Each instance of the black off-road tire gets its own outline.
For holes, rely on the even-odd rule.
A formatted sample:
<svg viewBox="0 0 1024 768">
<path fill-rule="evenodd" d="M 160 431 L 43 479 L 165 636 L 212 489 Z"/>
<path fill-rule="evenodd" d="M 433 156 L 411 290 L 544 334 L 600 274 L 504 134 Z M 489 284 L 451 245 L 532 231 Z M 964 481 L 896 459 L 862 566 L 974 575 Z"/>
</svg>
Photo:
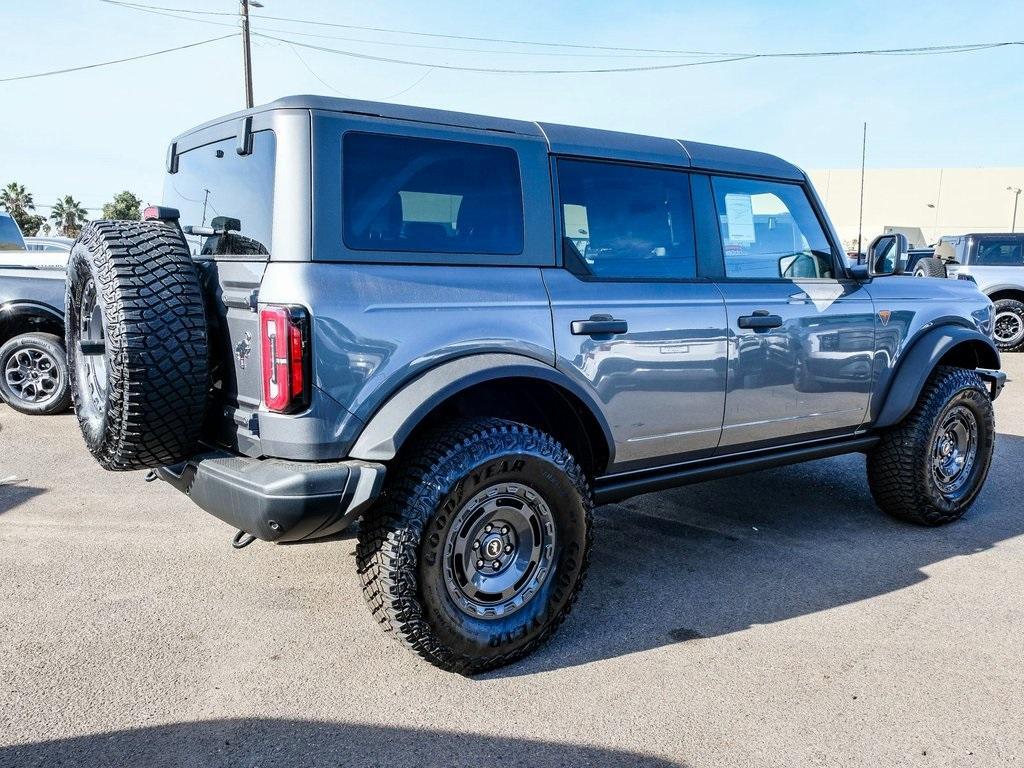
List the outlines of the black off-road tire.
<svg viewBox="0 0 1024 768">
<path fill-rule="evenodd" d="M 0 398 L 14 409 L 27 415 L 49 415 L 65 412 L 70 405 L 71 400 L 68 368 L 63 340 L 53 334 L 32 332 L 19 335 L 9 340 L 0 347 Z M 28 398 L 8 380 L 9 364 L 12 372 L 15 367 L 24 368 L 21 378 L 29 376 L 28 367 L 34 367 L 35 377 L 45 376 L 48 380 L 46 386 L 53 389 L 39 390 L 38 397 Z M 18 357 L 26 357 L 27 366 L 18 366 Z M 12 376 L 18 384 L 22 380 L 16 374 Z"/>
<path fill-rule="evenodd" d="M 396 475 L 390 481 L 380 502 L 361 523 L 356 557 L 365 600 L 377 622 L 416 654 L 440 668 L 470 675 L 505 665 L 527 655 L 549 639 L 567 616 L 584 581 L 592 538 L 592 500 L 587 478 L 573 457 L 557 440 L 531 427 L 509 421 L 490 418 L 457 422 L 425 435 L 404 457 Z M 445 544 L 462 508 L 485 488 L 499 491 L 512 485 L 532 489 L 545 499 L 553 514 L 555 535 L 549 575 L 530 598 L 511 614 L 487 618 L 469 614 L 454 601 L 445 581 Z"/>
<path fill-rule="evenodd" d="M 198 272 L 178 227 L 171 222 L 99 221 L 86 225 L 70 252 L 66 298 L 66 334 L 72 395 L 81 430 L 90 451 L 103 467 L 112 470 L 132 470 L 174 464 L 195 453 L 200 435 L 209 391 L 208 343 L 206 313 Z M 84 354 L 80 344 L 84 334 L 102 337 L 101 354 Z M 90 306 L 94 288 L 96 310 L 83 320 L 83 297 Z"/>
<path fill-rule="evenodd" d="M 887 430 L 867 458 L 868 481 L 872 495 L 881 509 L 896 518 L 926 526 L 940 526 L 957 520 L 969 509 L 983 485 L 990 467 L 996 433 L 992 403 L 981 379 L 974 371 L 940 365 L 928 380 L 914 409 L 901 423 Z M 945 493 L 933 474 L 932 460 L 943 419 L 959 406 L 968 409 L 977 423 L 977 449 L 970 473 L 963 486 L 954 493 Z"/>
<path fill-rule="evenodd" d="M 994 308 L 993 321 L 995 325 L 996 335 L 994 340 L 999 350 L 1003 352 L 1018 352 L 1024 349 L 1024 302 L 1013 299 L 1001 299 L 994 302 Z M 1007 328 L 1006 322 L 1015 323 L 1008 330 L 1016 331 L 1011 335 L 1005 333 L 1001 334 L 1000 331 Z"/>
<path fill-rule="evenodd" d="M 926 257 L 921 259 L 916 263 L 913 273 L 914 277 L 926 277 L 945 278 L 948 276 L 945 264 L 939 259 L 932 257 Z"/>
</svg>

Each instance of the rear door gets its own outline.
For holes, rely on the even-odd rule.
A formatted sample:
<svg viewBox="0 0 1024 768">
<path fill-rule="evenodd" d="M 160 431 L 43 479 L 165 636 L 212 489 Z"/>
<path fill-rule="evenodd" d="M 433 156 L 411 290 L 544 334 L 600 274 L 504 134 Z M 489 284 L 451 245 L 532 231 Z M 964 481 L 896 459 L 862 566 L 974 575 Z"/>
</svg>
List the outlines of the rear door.
<svg viewBox="0 0 1024 768">
<path fill-rule="evenodd" d="M 200 270 L 205 293 L 211 346 L 211 366 L 216 407 L 210 409 L 207 438 L 245 453 L 258 453 L 258 412 L 262 396 L 259 332 L 256 298 L 270 256 L 275 178 L 276 138 L 272 129 L 253 132 L 247 154 L 237 152 L 238 141 L 234 136 L 181 151 L 177 156 L 175 172 L 166 176 L 163 204 L 178 209 L 187 244 Z"/>
<path fill-rule="evenodd" d="M 729 378 L 720 454 L 741 448 L 784 443 L 855 431 L 865 418 L 870 397 L 875 325 L 873 302 L 866 288 L 840 271 L 840 252 L 831 242 L 806 189 L 801 184 L 749 178 L 720 176 L 709 178 L 722 251 L 721 277 L 717 281 L 726 301 L 729 341 Z"/>
<path fill-rule="evenodd" d="M 592 389 L 603 405 L 616 445 L 615 471 L 667 463 L 678 457 L 696 458 L 712 454 L 719 441 L 724 403 L 726 363 L 725 308 L 721 294 L 713 283 L 700 277 L 696 252 L 689 173 L 683 171 L 611 162 L 558 158 L 555 168 L 564 268 L 543 270 L 552 305 L 557 367 Z"/>
</svg>

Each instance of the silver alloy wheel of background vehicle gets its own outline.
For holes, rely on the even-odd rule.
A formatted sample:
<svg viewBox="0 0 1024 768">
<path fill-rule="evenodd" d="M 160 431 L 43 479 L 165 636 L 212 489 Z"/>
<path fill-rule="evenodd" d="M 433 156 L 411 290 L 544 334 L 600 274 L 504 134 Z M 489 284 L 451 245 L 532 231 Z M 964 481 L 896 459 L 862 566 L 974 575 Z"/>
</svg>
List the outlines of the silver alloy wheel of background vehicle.
<svg viewBox="0 0 1024 768">
<path fill-rule="evenodd" d="M 48 353 L 38 348 L 26 347 L 16 351 L 8 358 L 4 372 L 6 382 L 12 392 L 24 402 L 35 405 L 45 405 L 60 395 L 60 364 Z"/>
<path fill-rule="evenodd" d="M 555 523 L 550 507 L 540 494 L 525 485 L 506 483 L 483 489 L 462 506 L 448 531 L 444 551 L 445 584 L 449 595 L 464 613 L 476 618 L 495 619 L 510 615 L 524 606 L 537 594 L 551 571 L 555 545 Z"/>
<path fill-rule="evenodd" d="M 1024 338 L 1024 318 L 1012 311 L 997 312 L 994 321 L 993 336 L 997 343 L 1006 347 L 1017 346 Z"/>
<path fill-rule="evenodd" d="M 106 351 L 99 352 L 83 349 L 83 345 L 94 344 L 104 347 L 106 336 L 104 326 L 103 309 L 97 293 L 95 281 L 90 278 L 83 288 L 79 321 L 79 345 L 73 352 L 80 380 L 85 384 L 81 407 L 89 418 L 100 418 L 106 407 L 106 399 L 108 376 Z"/>
<path fill-rule="evenodd" d="M 976 458 L 978 447 L 978 423 L 973 411 L 962 405 L 957 405 L 944 415 L 935 434 L 932 447 L 931 466 L 932 476 L 943 494 L 954 494 L 960 491 L 970 477 Z"/>
</svg>

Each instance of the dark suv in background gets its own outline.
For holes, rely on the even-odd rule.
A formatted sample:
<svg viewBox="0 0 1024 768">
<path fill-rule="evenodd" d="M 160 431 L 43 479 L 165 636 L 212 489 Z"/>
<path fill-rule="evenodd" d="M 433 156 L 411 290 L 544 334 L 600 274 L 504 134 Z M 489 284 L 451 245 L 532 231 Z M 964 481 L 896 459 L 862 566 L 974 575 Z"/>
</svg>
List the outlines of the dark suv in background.
<svg viewBox="0 0 1024 768">
<path fill-rule="evenodd" d="M 76 411 L 88 448 L 108 470 L 146 468 L 237 529 L 234 542 L 299 540 L 333 535 L 359 520 L 358 569 L 367 603 L 380 626 L 443 669 L 474 673 L 514 661 L 551 636 L 574 603 L 590 558 L 593 504 L 704 479 L 850 452 L 866 453 L 869 487 L 882 510 L 906 520 L 933 526 L 960 518 L 973 502 L 987 475 L 995 437 L 992 404 L 1004 381 L 992 339 L 992 304 L 971 282 L 892 279 L 907 241 L 898 234 L 874 242 L 867 267 L 850 268 L 813 187 L 802 170 L 771 155 L 679 140 L 330 98 L 294 97 L 209 122 L 176 138 L 169 148 L 164 207 L 148 209 L 144 222 L 95 222 L 85 229 L 68 263 L 67 325 Z"/>
</svg>

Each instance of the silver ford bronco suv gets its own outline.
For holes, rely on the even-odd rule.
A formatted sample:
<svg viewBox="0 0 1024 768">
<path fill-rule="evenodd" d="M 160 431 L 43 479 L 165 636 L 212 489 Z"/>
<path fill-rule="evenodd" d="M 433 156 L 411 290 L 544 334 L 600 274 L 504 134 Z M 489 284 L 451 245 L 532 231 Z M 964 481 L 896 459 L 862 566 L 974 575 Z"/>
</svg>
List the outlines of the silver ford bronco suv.
<svg viewBox="0 0 1024 768">
<path fill-rule="evenodd" d="M 958 236 L 943 236 L 930 255 L 917 261 L 912 273 L 917 277 L 936 277 L 974 281 L 982 292 L 994 302 L 993 336 L 999 351 L 1018 352 L 1024 350 L 1024 233 L 972 233 Z"/>
<path fill-rule="evenodd" d="M 88 448 L 107 470 L 147 469 L 237 530 L 234 542 L 307 540 L 336 534 L 358 521 L 357 565 L 366 601 L 381 626 L 433 665 L 468 674 L 507 664 L 536 649 L 563 623 L 582 585 L 591 549 L 593 505 L 686 483 L 852 452 L 866 453 L 869 486 L 881 510 L 903 520 L 935 526 L 959 519 L 976 499 L 989 470 L 995 436 L 992 402 L 1005 382 L 992 336 L 993 304 L 969 281 L 926 281 L 895 275 L 907 240 L 894 234 L 873 242 L 867 266 L 851 267 L 805 172 L 773 156 L 695 142 L 332 98 L 297 96 L 205 123 L 170 143 L 163 206 L 148 209 L 143 222 L 98 221 L 86 226 L 70 257 L 65 325 L 75 408 Z"/>
</svg>

